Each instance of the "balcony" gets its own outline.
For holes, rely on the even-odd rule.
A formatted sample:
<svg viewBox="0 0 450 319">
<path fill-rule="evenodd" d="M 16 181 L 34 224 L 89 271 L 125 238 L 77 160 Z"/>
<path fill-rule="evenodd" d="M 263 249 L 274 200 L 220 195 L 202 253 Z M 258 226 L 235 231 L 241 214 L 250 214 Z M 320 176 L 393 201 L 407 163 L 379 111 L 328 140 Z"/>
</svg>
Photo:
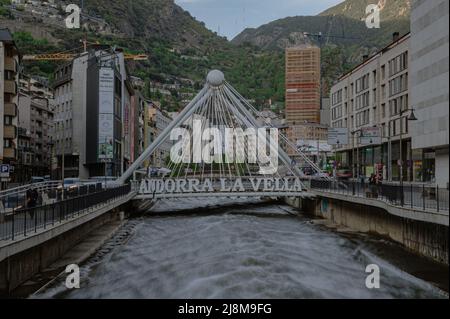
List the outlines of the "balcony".
<svg viewBox="0 0 450 319">
<path fill-rule="evenodd" d="M 17 63 L 15 59 L 11 57 L 5 57 L 4 65 L 4 69 L 8 71 L 13 71 L 11 72 L 17 73 Z"/>
<path fill-rule="evenodd" d="M 5 125 L 4 128 L 4 138 L 7 139 L 16 139 L 17 137 L 17 127 L 13 125 Z"/>
<path fill-rule="evenodd" d="M 14 103 L 5 103 L 5 107 L 4 114 L 6 116 L 16 117 L 17 115 L 17 105 Z"/>
<path fill-rule="evenodd" d="M 17 85 L 15 81 L 11 80 L 5 80 L 5 85 L 4 89 L 5 93 L 7 93 L 15 95 L 17 94 Z"/>
<path fill-rule="evenodd" d="M 3 153 L 4 156 L 4 159 L 16 159 L 17 151 L 16 149 L 12 148 L 4 148 L 4 153 L 3 151 L 4 155 Z"/>
</svg>

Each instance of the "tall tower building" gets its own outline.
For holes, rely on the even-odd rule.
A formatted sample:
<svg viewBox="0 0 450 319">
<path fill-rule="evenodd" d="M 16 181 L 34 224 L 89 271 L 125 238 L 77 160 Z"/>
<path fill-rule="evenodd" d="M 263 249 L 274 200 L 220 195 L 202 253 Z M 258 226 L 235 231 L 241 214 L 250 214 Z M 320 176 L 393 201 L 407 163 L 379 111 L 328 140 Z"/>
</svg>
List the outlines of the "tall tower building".
<svg viewBox="0 0 450 319">
<path fill-rule="evenodd" d="M 300 45 L 302 46 L 291 47 L 286 49 L 286 118 L 288 126 L 296 125 L 307 122 L 310 123 L 320 123 L 321 85 L 320 48 L 310 45 Z"/>
</svg>

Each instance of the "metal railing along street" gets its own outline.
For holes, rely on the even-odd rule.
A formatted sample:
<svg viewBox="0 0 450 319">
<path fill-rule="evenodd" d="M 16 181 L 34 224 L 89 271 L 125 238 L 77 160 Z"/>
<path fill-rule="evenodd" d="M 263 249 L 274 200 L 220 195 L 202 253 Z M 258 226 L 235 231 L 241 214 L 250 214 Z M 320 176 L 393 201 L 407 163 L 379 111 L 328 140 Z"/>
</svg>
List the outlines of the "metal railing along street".
<svg viewBox="0 0 450 319">
<path fill-rule="evenodd" d="M 351 196 L 382 200 L 387 202 L 392 205 L 424 211 L 449 211 L 449 190 L 437 187 L 431 187 L 427 185 L 408 184 L 400 185 L 376 184 L 371 184 L 354 181 L 337 181 L 311 180 L 311 189 Z"/>
<path fill-rule="evenodd" d="M 48 205 L 14 210 L 10 213 L 3 213 L 0 220 L 0 241 L 9 240 L 13 240 L 19 236 L 27 236 L 40 230 L 50 228 L 61 222 L 66 221 L 87 213 L 92 209 L 118 199 L 131 193 L 131 185 L 128 184 L 123 186 L 85 195 L 83 195 L 57 202 Z"/>
<path fill-rule="evenodd" d="M 30 189 L 37 191 L 40 197 L 39 204 L 48 204 L 49 201 L 53 202 L 80 196 L 101 191 L 103 188 L 102 183 L 92 183 L 85 185 L 74 185 L 71 187 L 62 188 L 61 182 L 57 181 L 51 181 L 39 183 L 31 184 L 7 190 L 0 192 L 0 212 L 5 211 L 23 208 L 27 207 L 27 193 Z M 47 200 L 43 200 L 43 196 L 45 196 Z"/>
</svg>

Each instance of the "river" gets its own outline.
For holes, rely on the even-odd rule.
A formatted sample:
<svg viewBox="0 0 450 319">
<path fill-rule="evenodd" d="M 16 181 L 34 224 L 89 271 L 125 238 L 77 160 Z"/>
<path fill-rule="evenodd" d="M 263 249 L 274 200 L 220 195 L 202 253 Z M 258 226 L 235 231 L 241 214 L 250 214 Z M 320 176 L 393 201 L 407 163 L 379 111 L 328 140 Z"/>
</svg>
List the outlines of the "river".
<svg viewBox="0 0 450 319">
<path fill-rule="evenodd" d="M 153 214 L 130 221 L 128 226 L 130 235 L 124 240 L 113 239 L 106 244 L 105 248 L 83 265 L 81 273 L 81 289 L 68 291 L 63 286 L 63 280 L 35 297 L 43 298 L 246 298 L 449 298 L 444 292 L 428 282 L 408 273 L 433 273 L 431 280 L 444 281 L 446 272 L 448 282 L 448 268 L 442 267 L 407 252 L 397 245 L 382 239 L 360 234 L 346 234 L 312 223 L 309 217 L 296 216 L 296 211 L 290 207 L 279 203 L 264 204 L 256 202 L 219 208 L 215 207 L 201 210 L 180 211 L 189 208 L 189 203 L 172 201 L 160 204 L 153 209 Z M 380 289 L 370 289 L 366 288 L 366 267 L 371 263 L 380 267 Z M 208 207 L 208 202 L 203 202 L 203 206 Z"/>
</svg>

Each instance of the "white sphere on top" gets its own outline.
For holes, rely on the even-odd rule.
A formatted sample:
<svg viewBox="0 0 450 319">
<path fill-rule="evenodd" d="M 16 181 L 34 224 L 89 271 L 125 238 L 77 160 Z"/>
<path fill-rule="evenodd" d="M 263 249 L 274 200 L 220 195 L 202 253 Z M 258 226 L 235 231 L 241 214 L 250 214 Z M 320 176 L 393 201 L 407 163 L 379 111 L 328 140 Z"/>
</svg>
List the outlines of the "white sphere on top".
<svg viewBox="0 0 450 319">
<path fill-rule="evenodd" d="M 212 86 L 214 87 L 218 87 L 224 84 L 225 80 L 225 76 L 224 76 L 223 72 L 222 72 L 218 70 L 214 70 L 210 71 L 207 77 L 207 83 Z"/>
</svg>

